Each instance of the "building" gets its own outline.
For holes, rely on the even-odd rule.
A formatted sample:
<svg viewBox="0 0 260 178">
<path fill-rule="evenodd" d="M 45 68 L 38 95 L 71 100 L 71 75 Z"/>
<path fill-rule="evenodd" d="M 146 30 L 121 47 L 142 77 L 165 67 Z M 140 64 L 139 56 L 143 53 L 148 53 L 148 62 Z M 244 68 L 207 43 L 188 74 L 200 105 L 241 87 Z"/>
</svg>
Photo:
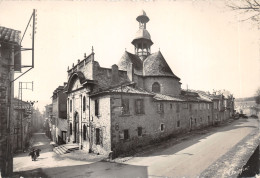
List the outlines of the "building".
<svg viewBox="0 0 260 178">
<path fill-rule="evenodd" d="M 28 148 L 30 139 L 31 138 L 32 128 L 32 124 L 31 126 L 32 120 L 32 111 L 31 104 L 28 102 L 22 101 L 18 99 L 15 98 L 13 101 L 14 107 L 14 116 L 13 125 L 14 129 L 13 142 L 13 151 L 22 151 L 27 148 Z"/>
<path fill-rule="evenodd" d="M 0 172 L 3 177 L 11 176 L 13 171 L 13 150 L 12 146 L 14 130 L 13 125 L 13 120 L 14 116 L 13 113 L 14 109 L 12 104 L 14 96 L 14 82 L 13 84 L 14 76 L 14 71 L 21 71 L 20 36 L 20 31 L 0 26 Z"/>
<path fill-rule="evenodd" d="M 45 132 L 48 137 L 53 140 L 52 134 L 53 135 L 51 131 L 52 131 L 53 125 L 53 118 L 52 120 L 53 113 L 53 109 L 52 104 L 47 105 L 45 106 L 45 110 L 44 117 L 45 117 L 44 126 Z"/>
<path fill-rule="evenodd" d="M 66 136 L 67 130 L 67 94 L 63 92 L 64 86 L 59 86 L 58 88 L 54 90 L 52 98 L 52 107 L 53 109 L 52 114 L 53 124 L 55 125 L 52 125 L 53 135 L 53 141 L 54 141 L 59 144 L 63 144 L 67 142 L 66 141 L 67 135 Z"/>
<path fill-rule="evenodd" d="M 197 92 L 181 90 L 181 79 L 172 71 L 160 51 L 153 53 L 151 51 L 152 42 L 150 34 L 146 28 L 149 18 L 143 10 L 140 15 L 136 18 L 139 24 L 139 28 L 132 42 L 135 54 L 125 51 L 117 66 L 115 63 L 111 68 L 102 68 L 95 59 L 95 55 L 93 49 L 91 54 L 87 56 L 85 55 L 83 60 L 78 60 L 77 64 L 68 69 L 68 83 L 64 90 L 67 94 L 67 114 L 68 126 L 67 143 L 73 143 L 78 144 L 81 149 L 88 150 L 95 153 L 107 154 L 111 152 L 115 155 L 134 149 L 137 147 L 147 145 L 175 135 L 214 124 L 214 113 L 220 110 L 213 111 L 214 105 L 214 101 L 219 104 L 222 100 L 216 96 L 205 96 Z"/>
<path fill-rule="evenodd" d="M 32 124 L 31 122 L 32 127 L 32 131 L 35 132 L 39 131 L 39 130 L 43 129 L 44 125 L 44 119 L 43 115 L 39 110 L 38 108 L 35 109 L 32 105 Z M 30 103 L 33 104 L 33 103 L 34 102 Z"/>
<path fill-rule="evenodd" d="M 240 98 L 236 100 L 235 104 L 235 108 L 237 112 L 245 114 L 248 116 L 254 115 L 258 115 L 260 110 L 260 106 L 256 103 L 255 97 L 250 97 L 246 98 Z"/>
</svg>

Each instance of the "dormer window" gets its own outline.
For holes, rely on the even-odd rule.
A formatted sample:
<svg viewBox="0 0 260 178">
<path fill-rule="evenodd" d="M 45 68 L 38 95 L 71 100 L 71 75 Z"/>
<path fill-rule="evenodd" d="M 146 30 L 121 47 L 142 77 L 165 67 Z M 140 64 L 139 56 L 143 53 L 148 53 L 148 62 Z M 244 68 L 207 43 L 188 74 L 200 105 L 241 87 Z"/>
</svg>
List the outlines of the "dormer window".
<svg viewBox="0 0 260 178">
<path fill-rule="evenodd" d="M 152 92 L 159 93 L 160 93 L 160 84 L 158 82 L 154 82 L 156 83 L 153 83 L 152 88 Z"/>
</svg>

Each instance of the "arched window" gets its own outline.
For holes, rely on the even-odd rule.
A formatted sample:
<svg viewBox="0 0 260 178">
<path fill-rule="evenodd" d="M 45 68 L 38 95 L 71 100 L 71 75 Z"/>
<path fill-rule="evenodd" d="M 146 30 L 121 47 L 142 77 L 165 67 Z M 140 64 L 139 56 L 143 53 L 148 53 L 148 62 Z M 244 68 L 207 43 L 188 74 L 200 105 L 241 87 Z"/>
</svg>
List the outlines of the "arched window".
<svg viewBox="0 0 260 178">
<path fill-rule="evenodd" d="M 84 95 L 83 100 L 83 111 L 87 110 L 86 109 L 86 99 Z"/>
<path fill-rule="evenodd" d="M 154 82 L 156 83 L 153 83 L 152 88 L 152 92 L 159 93 L 160 93 L 160 84 L 158 82 Z"/>
<path fill-rule="evenodd" d="M 87 136 L 86 138 L 87 130 L 86 125 L 84 123 L 83 130 L 83 140 L 86 140 Z"/>
</svg>

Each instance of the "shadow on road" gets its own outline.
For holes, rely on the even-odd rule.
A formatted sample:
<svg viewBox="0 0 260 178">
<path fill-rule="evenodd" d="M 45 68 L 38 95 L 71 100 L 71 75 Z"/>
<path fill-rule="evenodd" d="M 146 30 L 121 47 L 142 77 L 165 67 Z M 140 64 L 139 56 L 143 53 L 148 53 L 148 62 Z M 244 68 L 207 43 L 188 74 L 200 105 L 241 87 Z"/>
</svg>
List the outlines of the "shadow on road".
<svg viewBox="0 0 260 178">
<path fill-rule="evenodd" d="M 117 177 L 132 178 L 132 177 L 147 178 L 148 176 L 147 166 L 137 166 L 118 163 L 112 163 L 108 164 L 107 162 L 94 162 L 96 163 L 82 165 L 70 166 L 61 167 L 47 168 L 40 168 L 28 171 L 16 172 L 15 172 L 13 177 L 39 177 L 45 178 L 58 177 L 66 178 L 77 177 L 94 177 L 92 178 L 100 177 L 113 178 Z"/>
</svg>

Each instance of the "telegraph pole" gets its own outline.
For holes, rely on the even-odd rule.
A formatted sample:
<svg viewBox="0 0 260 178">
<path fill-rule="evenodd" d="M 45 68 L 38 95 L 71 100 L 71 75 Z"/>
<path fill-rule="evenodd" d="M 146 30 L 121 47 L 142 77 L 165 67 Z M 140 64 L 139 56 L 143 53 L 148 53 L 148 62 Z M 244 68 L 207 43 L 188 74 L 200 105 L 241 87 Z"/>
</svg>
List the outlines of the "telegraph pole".
<svg viewBox="0 0 260 178">
<path fill-rule="evenodd" d="M 22 93 L 23 95 L 23 89 L 32 90 L 33 92 L 33 81 L 31 82 L 19 82 L 18 100 L 18 105 L 20 112 L 20 126 L 21 142 L 21 150 L 23 150 L 23 108 L 24 110 L 23 106 L 22 95 L 23 97 Z"/>
</svg>

